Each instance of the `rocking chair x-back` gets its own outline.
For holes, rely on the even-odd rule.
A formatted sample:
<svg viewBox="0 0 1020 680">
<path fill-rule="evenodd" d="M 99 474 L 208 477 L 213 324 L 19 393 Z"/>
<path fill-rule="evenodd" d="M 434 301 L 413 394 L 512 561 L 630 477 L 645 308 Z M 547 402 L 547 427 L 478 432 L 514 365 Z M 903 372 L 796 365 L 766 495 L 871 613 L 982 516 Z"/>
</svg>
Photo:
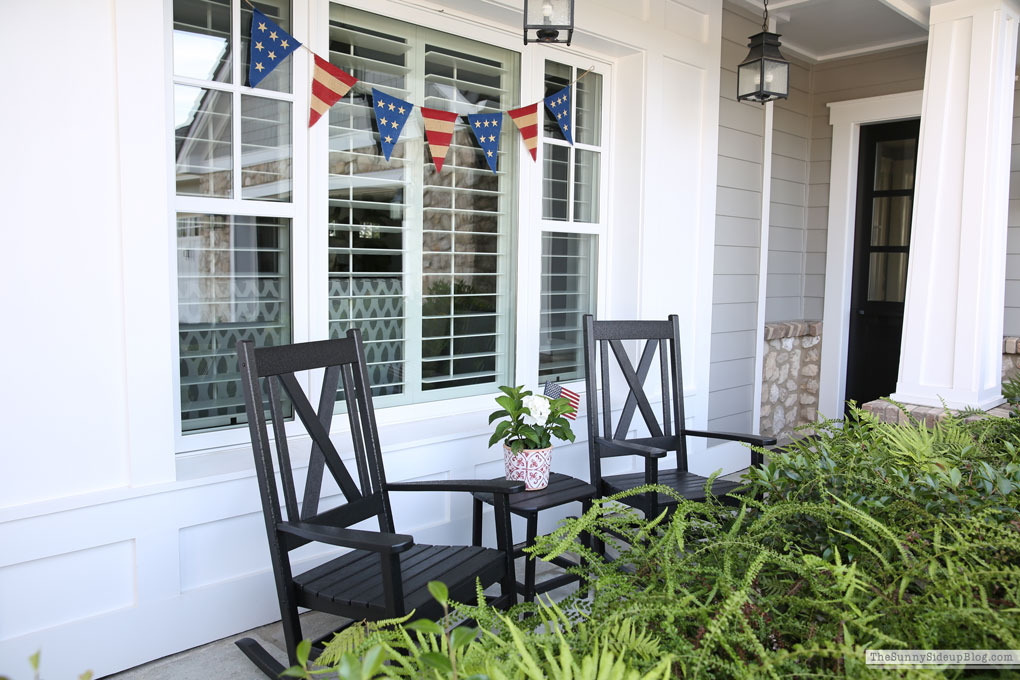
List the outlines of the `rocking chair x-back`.
<svg viewBox="0 0 1020 680">
<path fill-rule="evenodd" d="M 591 481 L 603 497 L 648 484 L 660 484 L 674 489 L 682 498 L 704 501 L 707 478 L 688 471 L 687 437 L 711 438 L 749 443 L 759 447 L 775 445 L 776 438 L 750 434 L 702 431 L 688 428 L 685 421 L 678 316 L 670 315 L 666 321 L 597 321 L 589 314 L 583 319 Z M 644 512 L 646 517 L 653 517 L 676 502 L 674 498 L 664 494 L 645 493 L 624 498 L 623 502 Z M 602 459 L 621 456 L 641 456 L 644 460 L 644 471 L 605 476 L 602 471 Z M 659 381 L 662 402 L 661 423 L 643 387 L 657 353 L 659 358 Z M 613 424 L 613 392 L 610 378 L 611 367 L 615 362 L 629 389 L 618 420 Z M 739 486 L 739 482 L 715 480 L 711 492 L 722 500 Z M 639 411 L 650 437 L 628 438 L 635 411 Z M 623 342 L 645 341 L 636 366 L 632 363 Z M 669 452 L 676 452 L 676 468 L 660 470 L 659 466 Z M 752 465 L 762 464 L 762 454 L 752 449 L 748 454 Z"/>
<path fill-rule="evenodd" d="M 510 531 L 509 494 L 524 489 L 524 483 L 501 480 L 451 480 L 395 483 L 386 480 L 360 331 L 353 329 L 346 338 L 256 349 L 251 341 L 240 342 L 237 349 L 257 475 L 289 662 L 296 665 L 296 646 L 302 639 L 299 606 L 357 620 L 377 620 L 398 617 L 414 610 L 422 617 L 437 618 L 443 613 L 426 589 L 432 579 L 445 582 L 453 599 L 473 601 L 477 578 L 484 588 L 499 582 L 501 594 L 492 599 L 497 607 L 515 603 L 513 551 Z M 413 536 L 395 533 L 389 491 L 484 491 L 494 495 L 497 549 L 468 546 L 435 546 L 415 543 Z M 312 441 L 305 484 L 300 504 L 289 449 L 283 395 Z M 357 479 L 350 474 L 329 434 L 335 403 L 341 385 L 349 422 Z M 350 550 L 302 573 L 294 573 L 290 552 L 313 541 Z M 285 668 L 254 640 L 248 637 L 236 643 L 265 674 L 276 678 Z M 318 411 L 314 410 L 294 373 L 324 368 Z M 329 470 L 347 503 L 325 510 L 318 509 L 324 471 Z M 262 381 L 266 385 L 283 497 L 281 508 L 263 398 Z M 373 517 L 378 521 L 378 531 L 348 528 Z M 313 650 L 320 650 L 324 637 L 316 641 Z"/>
</svg>

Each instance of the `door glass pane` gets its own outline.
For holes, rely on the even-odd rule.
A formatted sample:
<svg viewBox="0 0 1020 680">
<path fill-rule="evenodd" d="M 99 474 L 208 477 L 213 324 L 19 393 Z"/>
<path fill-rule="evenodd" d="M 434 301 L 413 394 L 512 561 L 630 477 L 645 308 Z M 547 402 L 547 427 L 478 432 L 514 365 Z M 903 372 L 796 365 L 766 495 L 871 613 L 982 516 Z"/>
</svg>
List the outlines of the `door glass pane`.
<svg viewBox="0 0 1020 680">
<path fill-rule="evenodd" d="M 292 69 L 293 59 L 304 56 L 294 53 L 277 66 L 264 78 L 259 82 L 256 89 L 291 93 L 292 83 Z M 240 52 L 242 59 L 241 79 L 246 86 L 250 60 L 250 44 L 252 12 L 251 6 L 246 2 L 241 3 L 241 38 Z M 265 0 L 258 3 L 259 10 L 284 30 L 291 34 L 291 3 L 287 0 Z"/>
<path fill-rule="evenodd" d="M 231 82 L 230 54 L 231 40 L 231 15 L 230 0 L 176 0 L 173 4 L 173 55 L 174 75 L 183 77 L 222 82 Z"/>
<path fill-rule="evenodd" d="M 291 341 L 290 219 L 187 213 L 177 213 L 177 251 L 181 406 L 182 428 L 184 432 L 234 425 L 246 422 L 235 349 L 239 340 L 250 339 L 258 346 L 281 345 Z"/>
<path fill-rule="evenodd" d="M 544 147 L 543 160 L 543 219 L 568 221 L 569 217 L 568 211 L 569 207 L 569 171 L 570 147 L 554 145 L 546 143 Z"/>
<path fill-rule="evenodd" d="M 291 201 L 292 160 L 291 137 L 291 103 L 283 101 L 244 95 L 241 100 L 242 117 L 241 128 L 242 199 Z"/>
<path fill-rule="evenodd" d="M 873 199 L 872 226 L 870 244 L 874 246 L 909 246 L 912 204 L 912 198 L 908 196 L 894 196 L 892 197 L 881 197 Z"/>
<path fill-rule="evenodd" d="M 232 105 L 230 93 L 203 88 L 179 85 L 174 86 L 176 166 L 177 195 L 232 197 L 231 115 Z"/>
<path fill-rule="evenodd" d="M 870 254 L 869 273 L 868 301 L 879 302 L 903 302 L 905 298 L 905 291 L 907 267 L 907 253 L 894 253 L 881 252 Z"/>
<path fill-rule="evenodd" d="M 881 141 L 876 144 L 876 152 L 874 190 L 909 190 L 913 188 L 915 167 L 916 149 L 917 139 L 908 139 Z"/>
<path fill-rule="evenodd" d="M 594 314 L 596 305 L 597 235 L 544 232 L 542 244 L 542 267 L 540 325 L 539 382 L 576 380 L 584 378 L 582 320 L 584 314 Z"/>
<path fill-rule="evenodd" d="M 552 95 L 560 91 L 569 84 L 572 78 L 572 70 L 570 66 L 547 60 L 545 64 L 545 91 L 543 97 Z M 549 138 L 566 141 L 558 121 L 542 101 L 538 106 L 545 111 L 544 135 Z"/>
<path fill-rule="evenodd" d="M 575 149 L 574 191 L 574 222 L 587 223 L 597 223 L 599 219 L 599 187 L 600 153 L 581 149 Z"/>
<path fill-rule="evenodd" d="M 575 87 L 576 103 L 576 108 L 574 124 L 574 133 L 575 141 L 582 144 L 601 145 L 601 113 L 602 91 L 602 75 L 594 72 L 588 72 L 578 80 Z"/>
</svg>

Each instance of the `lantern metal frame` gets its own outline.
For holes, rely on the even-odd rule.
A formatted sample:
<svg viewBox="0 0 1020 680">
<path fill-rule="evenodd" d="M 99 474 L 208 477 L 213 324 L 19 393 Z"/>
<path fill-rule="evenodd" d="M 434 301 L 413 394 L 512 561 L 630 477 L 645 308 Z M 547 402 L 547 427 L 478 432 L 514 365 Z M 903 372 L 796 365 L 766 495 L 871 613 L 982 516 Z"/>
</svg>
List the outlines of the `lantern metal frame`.
<svg viewBox="0 0 1020 680">
<path fill-rule="evenodd" d="M 524 44 L 526 45 L 530 42 L 545 43 L 563 43 L 570 46 L 574 29 L 574 20 L 575 0 L 566 0 L 568 7 L 568 24 L 554 24 L 548 23 L 528 24 L 529 11 L 529 0 L 524 0 L 523 29 Z M 537 0 L 537 2 L 553 1 L 555 0 Z M 529 37 L 530 31 L 534 31 L 534 35 Z M 566 37 L 560 37 L 565 33 Z"/>
<path fill-rule="evenodd" d="M 764 0 L 764 6 L 762 32 L 749 37 L 749 53 L 737 68 L 737 100 L 758 102 L 763 105 L 768 102 L 788 98 L 789 90 L 789 62 L 780 51 L 780 34 L 768 31 L 768 0 Z M 766 72 L 766 66 L 767 62 L 784 65 L 787 73 L 785 91 L 767 89 Z M 740 74 L 745 67 L 753 66 L 756 62 L 758 67 L 758 86 L 755 90 L 745 93 L 740 93 Z"/>
</svg>

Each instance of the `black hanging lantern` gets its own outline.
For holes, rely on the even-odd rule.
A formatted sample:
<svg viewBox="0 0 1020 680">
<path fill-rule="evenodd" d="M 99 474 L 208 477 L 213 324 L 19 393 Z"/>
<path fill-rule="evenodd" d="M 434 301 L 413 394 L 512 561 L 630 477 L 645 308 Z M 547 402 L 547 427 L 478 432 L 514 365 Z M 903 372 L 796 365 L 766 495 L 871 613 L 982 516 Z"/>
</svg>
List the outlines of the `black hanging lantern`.
<svg viewBox="0 0 1020 680">
<path fill-rule="evenodd" d="M 739 64 L 737 82 L 739 102 L 744 100 L 764 103 L 778 99 L 787 99 L 789 90 L 789 63 L 780 52 L 780 35 L 768 31 L 768 19 L 767 0 L 764 1 L 763 31 L 749 38 L 749 52 L 743 63 Z"/>
<path fill-rule="evenodd" d="M 570 46 L 574 25 L 574 0 L 524 0 L 524 43 L 534 42 L 551 43 L 564 43 Z"/>
</svg>

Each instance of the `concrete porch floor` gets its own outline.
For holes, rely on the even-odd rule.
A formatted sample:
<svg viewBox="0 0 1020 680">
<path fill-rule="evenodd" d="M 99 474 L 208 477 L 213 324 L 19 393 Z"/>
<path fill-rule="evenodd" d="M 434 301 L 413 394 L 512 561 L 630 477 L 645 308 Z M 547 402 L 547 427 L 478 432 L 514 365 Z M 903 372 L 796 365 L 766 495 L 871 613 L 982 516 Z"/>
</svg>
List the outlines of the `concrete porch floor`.
<svg viewBox="0 0 1020 680">
<path fill-rule="evenodd" d="M 203 680 L 214 678 L 218 680 L 266 680 L 266 676 L 235 646 L 235 640 L 247 637 L 253 638 L 261 644 L 278 660 L 286 665 L 286 650 L 281 623 L 273 623 L 150 662 L 146 664 L 106 677 L 110 680 Z M 308 612 L 301 616 L 302 629 L 305 637 L 312 639 L 336 629 L 345 619 L 318 612 Z M 536 573 L 539 583 L 547 575 L 554 575 L 561 572 L 559 568 L 547 563 L 539 561 L 536 566 Z M 549 594 L 556 600 L 561 600 L 578 587 L 573 583 L 553 591 Z M 517 564 L 518 576 L 522 578 L 524 565 L 522 558 Z"/>
<path fill-rule="evenodd" d="M 206 680 L 213 677 L 219 680 L 262 680 L 266 678 L 234 644 L 236 640 L 247 637 L 253 637 L 282 663 L 286 664 L 286 654 L 281 623 L 273 623 L 150 662 L 146 664 L 106 677 L 112 680 L 160 680 L 168 677 L 174 680 Z M 305 636 L 311 639 L 318 637 L 338 627 L 344 619 L 317 612 L 310 612 L 302 615 L 302 629 Z M 536 575 L 539 582 L 549 575 L 561 573 L 561 569 L 549 563 L 539 561 L 536 565 Z M 557 602 L 576 590 L 577 584 L 573 583 L 552 591 L 548 594 Z M 738 481 L 746 469 L 720 477 L 723 480 Z M 519 578 L 523 578 L 524 562 L 522 558 L 517 561 L 515 566 Z"/>
</svg>

